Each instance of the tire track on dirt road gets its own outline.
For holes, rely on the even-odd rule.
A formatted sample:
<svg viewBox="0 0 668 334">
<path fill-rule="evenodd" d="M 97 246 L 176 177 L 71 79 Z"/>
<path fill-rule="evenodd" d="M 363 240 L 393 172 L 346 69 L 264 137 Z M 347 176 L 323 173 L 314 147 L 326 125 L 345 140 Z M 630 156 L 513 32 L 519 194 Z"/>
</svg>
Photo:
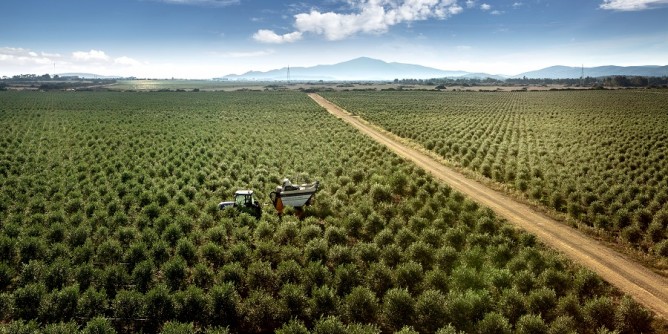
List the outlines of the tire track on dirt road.
<svg viewBox="0 0 668 334">
<path fill-rule="evenodd" d="M 378 130 L 317 94 L 309 94 L 309 97 L 332 114 L 353 126 L 379 143 L 384 145 L 402 157 L 411 161 L 454 189 L 466 195 L 473 200 L 490 208 L 513 224 L 538 237 L 541 242 L 558 251 L 577 263 L 595 272 L 605 280 L 631 296 L 637 301 L 664 319 L 668 319 L 668 280 L 593 239 L 570 227 L 536 211 L 527 205 L 518 202 L 509 197 L 478 182 L 470 179 L 426 155 L 397 141 L 393 137 Z"/>
</svg>

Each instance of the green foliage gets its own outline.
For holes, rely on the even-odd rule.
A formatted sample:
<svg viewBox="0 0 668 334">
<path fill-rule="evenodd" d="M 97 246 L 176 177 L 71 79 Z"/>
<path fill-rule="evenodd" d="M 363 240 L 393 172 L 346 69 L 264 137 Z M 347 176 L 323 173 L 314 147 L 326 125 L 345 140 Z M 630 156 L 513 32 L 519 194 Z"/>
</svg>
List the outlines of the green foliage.
<svg viewBox="0 0 668 334">
<path fill-rule="evenodd" d="M 277 329 L 275 333 L 278 334 L 307 334 L 311 333 L 309 331 L 304 324 L 304 323 L 298 320 L 291 320 L 291 321 L 284 324 L 281 328 Z"/>
<path fill-rule="evenodd" d="M 515 324 L 521 316 L 527 313 L 524 297 L 520 292 L 515 289 L 506 289 L 502 293 L 499 304 L 501 313 L 505 317 L 511 322 L 509 323 Z"/>
<path fill-rule="evenodd" d="M 413 324 L 415 313 L 415 301 L 409 292 L 405 289 L 394 288 L 389 290 L 384 296 L 383 299 L 382 312 L 385 324 L 390 330 L 395 331 Z"/>
<path fill-rule="evenodd" d="M 651 92 L 603 91 L 510 93 L 506 94 L 473 94 L 466 92 L 414 92 L 324 92 L 323 96 L 346 109 L 405 138 L 409 139 L 450 161 L 484 177 L 514 187 L 527 197 L 601 230 L 613 238 L 622 231 L 622 238 L 641 251 L 646 251 L 667 237 L 651 236 L 648 225 L 662 215 L 662 205 L 647 206 L 649 202 L 665 203 L 665 196 L 656 190 L 666 188 L 668 146 L 664 145 L 668 122 L 662 106 L 668 104 L 668 96 Z M 391 190 L 402 195 L 408 187 L 404 179 L 390 178 Z M 600 187 L 603 183 L 614 187 Z M 376 188 L 373 194 L 382 193 Z M 657 226 L 650 232 L 656 234 Z M 667 255 L 654 253 L 662 258 Z"/>
<path fill-rule="evenodd" d="M 422 332 L 434 332 L 451 322 L 448 317 L 447 300 L 445 295 L 439 291 L 435 290 L 428 290 L 418 296 L 416 304 L 416 328 Z"/>
<path fill-rule="evenodd" d="M 502 315 L 498 313 L 494 312 L 489 313 L 485 314 L 484 318 L 476 324 L 476 332 L 480 333 L 499 334 L 509 334 L 512 332 L 512 328 L 507 319 Z"/>
<path fill-rule="evenodd" d="M 279 292 L 279 304 L 282 319 L 298 318 L 303 319 L 308 319 L 308 299 L 305 294 L 304 288 L 301 285 L 288 283 L 284 285 Z"/>
<path fill-rule="evenodd" d="M 247 332 L 379 333 L 385 331 L 457 333 L 462 332 L 505 332 L 507 328 L 529 327 L 536 319 L 518 321 L 531 313 L 540 313 L 543 324 L 556 331 L 588 331 L 592 315 L 600 311 L 609 315 L 615 329 L 623 329 L 621 322 L 645 321 L 644 310 L 619 299 L 594 273 L 577 269 L 538 244 L 532 236 L 510 229 L 491 213 L 325 113 L 305 95 L 292 92 L 179 93 L 46 93 L 42 94 L 3 92 L 0 140 L 0 221 L 0 331 L 18 332 L 184 332 L 214 333 Z M 668 250 L 664 231 L 668 224 L 659 205 L 668 195 L 638 187 L 609 189 L 571 182 L 558 189 L 569 209 L 575 202 L 584 218 L 595 211 L 592 223 L 621 205 L 628 211 L 626 226 L 640 228 L 642 243 L 658 255 Z M 434 149 L 447 154 L 456 151 L 476 169 L 485 166 L 492 178 L 505 182 L 527 181 L 528 189 L 539 188 L 542 201 L 552 198 L 555 169 L 532 165 L 525 147 L 493 140 L 479 147 L 472 144 L 487 134 L 473 129 L 465 143 L 449 131 L 445 140 L 433 139 Z M 219 212 L 217 202 L 230 199 L 235 189 L 252 188 L 263 204 L 284 176 L 296 182 L 322 181 L 316 200 L 301 219 L 288 214 L 279 220 L 268 205 L 261 220 L 231 210 Z M 548 142 L 530 142 L 549 158 Z M 600 298 L 610 298 L 612 313 L 597 304 Z M 659 189 L 664 179 L 647 179 Z M 513 159 L 495 160 L 506 151 Z M 505 165 L 512 160 L 518 166 L 516 170 Z"/>
<path fill-rule="evenodd" d="M 78 315 L 85 318 L 92 318 L 98 316 L 103 315 L 107 309 L 108 305 L 108 301 L 106 293 L 104 290 L 97 290 L 90 286 L 84 293 L 82 293 L 78 303 Z"/>
<path fill-rule="evenodd" d="M 37 284 L 33 283 L 17 289 L 14 293 L 14 299 L 13 303 L 17 317 L 21 319 L 36 319 L 38 315 L 39 307 L 46 293 L 46 288 L 41 284 Z"/>
<path fill-rule="evenodd" d="M 160 333 L 163 334 L 190 334 L 195 332 L 195 328 L 193 323 L 184 323 L 169 321 L 164 324 Z"/>
<path fill-rule="evenodd" d="M 241 306 L 243 316 L 241 325 L 240 326 L 244 332 L 260 333 L 278 328 L 278 322 L 280 315 L 280 309 L 278 303 L 271 295 L 264 291 L 260 290 L 255 290 L 250 293 L 247 299 L 244 299 Z"/>
<path fill-rule="evenodd" d="M 653 332 L 652 323 L 654 316 L 651 312 L 641 307 L 639 304 L 629 297 L 625 296 L 621 301 L 615 312 L 615 322 L 616 328 L 621 334 L 640 333 L 649 333 Z"/>
<path fill-rule="evenodd" d="M 157 323 L 161 323 L 164 321 L 173 317 L 175 313 L 175 307 L 173 299 L 165 285 L 159 285 L 148 291 L 145 297 L 146 313 L 148 318 Z"/>
<path fill-rule="evenodd" d="M 516 325 L 516 332 L 519 334 L 539 334 L 548 332 L 548 327 L 540 316 L 541 315 L 526 314 L 519 318 Z"/>
<path fill-rule="evenodd" d="M 115 334 L 116 332 L 111 323 L 107 318 L 100 317 L 96 317 L 88 321 L 83 329 L 82 334 Z"/>
<path fill-rule="evenodd" d="M 345 325 L 341 321 L 341 320 L 336 317 L 332 316 L 328 316 L 317 321 L 315 325 L 313 330 L 313 334 L 343 334 L 347 333 L 347 329 Z"/>
<path fill-rule="evenodd" d="M 168 261 L 164 264 L 162 269 L 167 283 L 171 290 L 179 290 L 183 286 L 187 273 L 187 263 L 183 258 L 179 257 L 174 257 Z"/>
<path fill-rule="evenodd" d="M 203 290 L 196 286 L 191 285 L 184 291 L 180 291 L 175 294 L 175 298 L 176 302 L 175 309 L 177 317 L 180 321 L 192 321 L 197 324 L 205 324 L 209 321 L 213 307 L 212 301 L 209 295 L 205 294 Z"/>
<path fill-rule="evenodd" d="M 229 326 L 233 327 L 237 325 L 239 321 L 240 311 L 240 296 L 231 283 L 222 283 L 224 284 L 214 286 L 210 292 L 211 300 L 211 323 L 215 325 L 225 326 Z"/>
<path fill-rule="evenodd" d="M 43 334 L 66 334 L 79 333 L 79 327 L 77 323 L 73 322 L 60 322 L 58 323 L 47 324 L 43 329 Z"/>
<path fill-rule="evenodd" d="M 469 332 L 473 331 L 473 324 L 477 321 L 481 320 L 486 313 L 490 311 L 490 298 L 486 291 L 480 290 L 467 290 L 463 292 L 451 291 L 447 296 L 447 307 L 448 315 L 447 317 L 455 328 Z"/>
<path fill-rule="evenodd" d="M 112 304 L 112 307 L 115 317 L 128 320 L 131 319 L 141 319 L 144 315 L 144 297 L 139 291 L 123 290 L 118 292 Z"/>
<path fill-rule="evenodd" d="M 336 293 L 333 289 L 327 286 L 323 286 L 314 288 L 312 292 L 312 297 L 310 301 L 310 308 L 313 315 L 315 317 L 319 316 L 322 317 L 328 316 L 336 314 L 339 303 L 339 298 Z"/>
<path fill-rule="evenodd" d="M 137 290 L 143 293 L 147 292 L 150 287 L 153 280 L 153 271 L 154 265 L 150 260 L 146 260 L 141 262 L 135 266 L 131 274 L 130 280 L 135 286 Z"/>
<path fill-rule="evenodd" d="M 63 321 L 71 319 L 75 317 L 78 308 L 79 290 L 78 286 L 75 285 L 66 287 L 59 291 L 54 291 L 44 298 L 40 307 L 40 318 L 48 322 Z"/>
<path fill-rule="evenodd" d="M 556 293 L 550 289 L 542 288 L 534 290 L 527 296 L 526 300 L 527 308 L 530 313 L 536 314 L 540 314 L 544 319 L 549 320 L 553 319 L 553 310 L 557 304 L 557 300 Z"/>
<path fill-rule="evenodd" d="M 591 328 L 597 328 L 604 327 L 610 330 L 615 330 L 615 308 L 610 298 L 606 297 L 597 297 L 586 302 L 582 308 L 585 321 L 589 326 Z"/>
<path fill-rule="evenodd" d="M 23 320 L 10 321 L 12 322 L 0 324 L 0 332 L 4 334 L 5 333 L 18 334 L 30 334 L 37 333 L 41 327 L 39 325 L 35 320 L 26 322 Z"/>
<path fill-rule="evenodd" d="M 362 286 L 358 286 L 353 288 L 349 294 L 345 296 L 343 305 L 345 312 L 346 319 L 352 322 L 367 323 L 374 323 L 377 317 L 377 311 L 379 308 L 378 301 L 374 293 L 368 288 Z"/>
</svg>

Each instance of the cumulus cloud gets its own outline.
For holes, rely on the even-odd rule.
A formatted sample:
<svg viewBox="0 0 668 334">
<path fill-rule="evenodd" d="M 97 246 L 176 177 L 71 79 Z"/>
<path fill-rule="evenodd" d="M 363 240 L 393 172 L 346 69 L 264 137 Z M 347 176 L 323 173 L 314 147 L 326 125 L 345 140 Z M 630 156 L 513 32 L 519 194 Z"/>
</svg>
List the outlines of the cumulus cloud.
<svg viewBox="0 0 668 334">
<path fill-rule="evenodd" d="M 475 0 L 466 0 L 466 4 L 467 8 L 471 8 L 475 7 Z"/>
<path fill-rule="evenodd" d="M 487 11 L 491 9 L 492 8 L 491 5 L 487 4 L 488 3 L 484 3 L 480 5 L 480 8 L 485 11 Z"/>
<path fill-rule="evenodd" d="M 72 58 L 77 61 L 86 61 L 84 62 L 93 61 L 109 61 L 110 57 L 106 55 L 103 51 L 91 49 L 89 52 L 83 51 L 76 51 L 72 53 Z"/>
<path fill-rule="evenodd" d="M 143 64 L 139 61 L 134 59 L 126 56 L 124 56 L 113 58 L 105 53 L 104 51 L 92 49 L 89 51 L 78 51 L 72 52 L 72 56 L 71 59 L 73 63 L 83 63 L 105 65 L 110 65 L 135 66 L 139 66 Z"/>
<path fill-rule="evenodd" d="M 59 55 L 55 54 L 48 55 L 43 53 L 39 54 L 33 51 L 26 49 L 20 48 L 4 47 L 0 47 L 0 64 L 13 65 L 48 65 L 53 63 L 55 57 L 59 57 Z"/>
<path fill-rule="evenodd" d="M 276 44 L 289 43 L 297 41 L 302 38 L 302 33 L 298 31 L 281 35 L 277 34 L 271 30 L 261 29 L 256 32 L 253 36 L 254 40 L 264 43 L 269 43 Z"/>
<path fill-rule="evenodd" d="M 668 5 L 668 0 L 603 0 L 603 3 L 598 6 L 602 9 L 620 11 L 638 11 L 656 8 L 659 7 L 663 7 Z"/>
<path fill-rule="evenodd" d="M 359 33 L 379 34 L 387 32 L 391 26 L 399 24 L 425 20 L 433 18 L 438 19 L 445 19 L 460 12 L 464 9 L 454 0 L 347 0 L 353 10 L 349 13 L 323 12 L 313 9 L 307 13 L 300 13 L 294 16 L 296 31 L 284 35 L 280 35 L 271 30 L 262 29 L 253 35 L 254 39 L 261 42 L 270 43 L 282 43 L 293 42 L 301 39 L 304 32 L 323 36 L 329 40 L 341 40 Z"/>
<path fill-rule="evenodd" d="M 76 72 L 88 72 L 102 74 L 117 75 L 126 70 L 135 70 L 151 65 L 127 56 L 112 56 L 100 50 L 92 49 L 89 51 L 80 51 L 68 52 L 64 54 L 12 47 L 0 47 L 0 75 L 13 75 L 23 73 L 29 73 Z"/>
</svg>

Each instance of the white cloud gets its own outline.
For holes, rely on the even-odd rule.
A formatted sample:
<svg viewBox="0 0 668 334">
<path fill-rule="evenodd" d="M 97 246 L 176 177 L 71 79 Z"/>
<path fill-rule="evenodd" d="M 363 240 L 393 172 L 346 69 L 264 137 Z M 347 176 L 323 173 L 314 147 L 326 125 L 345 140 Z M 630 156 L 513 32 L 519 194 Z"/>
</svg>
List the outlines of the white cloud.
<svg viewBox="0 0 668 334">
<path fill-rule="evenodd" d="M 87 64 L 110 65 L 133 66 L 141 66 L 142 62 L 127 56 L 124 56 L 113 58 L 105 53 L 104 51 L 92 49 L 89 51 L 78 51 L 72 52 L 71 60 L 73 64 Z"/>
<path fill-rule="evenodd" d="M 466 0 L 466 4 L 467 8 L 471 8 L 475 7 L 475 0 Z"/>
<path fill-rule="evenodd" d="M 142 65 L 142 63 L 132 58 L 126 56 L 122 56 L 114 59 L 114 64 L 116 64 L 128 66 L 138 66 Z"/>
<path fill-rule="evenodd" d="M 512 6 L 513 8 L 517 8 L 522 6 L 524 4 L 521 2 L 514 2 Z"/>
<path fill-rule="evenodd" d="M 0 76 L 11 76 L 19 74 L 40 74 L 47 73 L 51 74 L 62 73 L 95 73 L 101 75 L 136 75 L 136 72 L 142 72 L 154 66 L 150 63 L 141 61 L 127 56 L 121 56 L 117 57 L 98 50 L 66 52 L 62 54 L 49 51 L 34 50 L 14 47 L 0 47 Z"/>
<path fill-rule="evenodd" d="M 46 57 L 43 52 L 42 55 L 30 50 L 21 48 L 1 47 L 0 50 L 0 64 L 9 66 L 10 65 L 17 65 L 21 66 L 32 65 L 48 65 L 53 63 L 55 57 Z"/>
<path fill-rule="evenodd" d="M 104 51 L 96 50 L 92 49 L 88 52 L 84 51 L 76 51 L 72 53 L 72 58 L 76 61 L 86 61 L 84 62 L 93 61 L 109 61 L 110 57 L 106 55 Z"/>
<path fill-rule="evenodd" d="M 40 52 L 40 55 L 44 57 L 53 57 L 58 58 L 62 57 L 62 55 L 57 53 L 54 53 Z"/>
<path fill-rule="evenodd" d="M 302 38 L 302 33 L 298 31 L 281 35 L 276 34 L 275 32 L 271 30 L 261 29 L 256 32 L 253 36 L 254 40 L 264 43 L 269 43 L 276 44 L 289 43 L 297 41 Z"/>
<path fill-rule="evenodd" d="M 301 13 L 294 16 L 296 31 L 283 35 L 278 35 L 274 31 L 262 29 L 253 36 L 255 40 L 268 43 L 278 43 L 293 42 L 302 38 L 302 33 L 310 33 L 323 36 L 329 40 L 341 40 L 359 33 L 378 34 L 387 32 L 391 26 L 434 18 L 439 19 L 444 19 L 462 12 L 463 8 L 454 0 L 347 0 L 354 10 L 350 13 L 324 12 L 313 9 L 307 13 Z"/>
<path fill-rule="evenodd" d="M 500 15 L 504 13 L 503 11 L 495 10 L 494 10 L 489 13 L 492 15 Z"/>
<path fill-rule="evenodd" d="M 480 5 L 480 8 L 485 11 L 491 10 L 492 6 L 486 3 L 484 3 Z"/>
<path fill-rule="evenodd" d="M 668 0 L 603 0 L 603 3 L 598 6 L 602 9 L 620 11 L 637 11 L 650 9 L 664 6 L 668 5 Z"/>
</svg>

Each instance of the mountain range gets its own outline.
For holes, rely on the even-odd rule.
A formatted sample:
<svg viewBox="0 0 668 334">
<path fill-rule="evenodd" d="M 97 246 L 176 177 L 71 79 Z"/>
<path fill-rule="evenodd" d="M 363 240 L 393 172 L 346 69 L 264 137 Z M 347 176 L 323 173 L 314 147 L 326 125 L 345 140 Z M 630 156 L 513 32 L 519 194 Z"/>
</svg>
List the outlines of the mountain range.
<svg viewBox="0 0 668 334">
<path fill-rule="evenodd" d="M 252 71 L 239 75 L 228 75 L 222 78 L 230 80 L 257 80 L 261 81 L 270 80 L 287 80 L 289 70 L 290 80 L 326 80 L 330 81 L 345 80 L 392 80 L 396 78 L 419 78 L 456 77 L 465 75 L 469 73 L 462 71 L 446 71 L 419 65 L 399 63 L 388 63 L 381 60 L 365 57 L 362 57 L 340 63 L 331 65 L 319 65 L 311 67 L 286 67 L 265 72 Z"/>
<path fill-rule="evenodd" d="M 584 77 L 604 77 L 617 75 L 630 76 L 659 77 L 668 76 L 668 66 L 649 66 L 630 66 L 626 67 L 618 66 L 604 66 L 584 68 L 580 67 L 554 66 L 535 71 L 526 72 L 512 77 L 520 78 L 525 76 L 528 78 L 550 78 L 554 79 L 567 78 L 579 78 L 584 73 Z"/>
<path fill-rule="evenodd" d="M 319 65 L 311 67 L 286 67 L 265 72 L 257 71 L 250 71 L 240 75 L 234 74 L 224 76 L 215 80 L 264 81 L 284 81 L 288 79 L 298 81 L 311 81 L 315 80 L 334 81 L 382 80 L 405 79 L 460 78 L 491 78 L 501 80 L 509 78 L 541 78 L 554 79 L 579 78 L 583 72 L 585 76 L 594 77 L 601 77 L 618 75 L 633 76 L 668 76 L 668 66 L 634 66 L 624 67 L 620 66 L 580 67 L 554 66 L 515 75 L 495 75 L 484 73 L 474 73 L 456 70 L 443 70 L 419 65 L 393 62 L 389 63 L 381 60 L 365 57 L 361 57 L 333 65 Z"/>
</svg>

